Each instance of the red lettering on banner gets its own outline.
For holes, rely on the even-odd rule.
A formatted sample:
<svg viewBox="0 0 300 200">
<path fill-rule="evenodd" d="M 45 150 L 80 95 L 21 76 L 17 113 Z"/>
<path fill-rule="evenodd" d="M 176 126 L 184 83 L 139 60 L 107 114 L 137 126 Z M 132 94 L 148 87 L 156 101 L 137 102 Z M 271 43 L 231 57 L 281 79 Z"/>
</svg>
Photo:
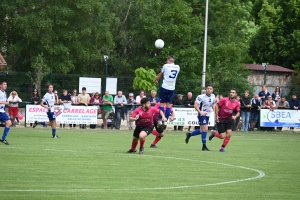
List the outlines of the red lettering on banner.
<svg viewBox="0 0 300 200">
<path fill-rule="evenodd" d="M 45 108 L 40 107 L 42 108 L 38 108 L 30 107 L 29 110 L 29 112 L 45 112 Z"/>
</svg>

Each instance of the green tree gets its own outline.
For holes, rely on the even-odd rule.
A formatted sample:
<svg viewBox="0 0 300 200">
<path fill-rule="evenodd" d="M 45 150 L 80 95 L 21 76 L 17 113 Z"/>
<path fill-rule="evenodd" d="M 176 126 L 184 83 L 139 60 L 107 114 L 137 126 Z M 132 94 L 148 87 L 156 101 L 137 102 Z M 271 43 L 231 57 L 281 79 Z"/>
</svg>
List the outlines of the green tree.
<svg viewBox="0 0 300 200">
<path fill-rule="evenodd" d="M 157 86 L 154 84 L 154 80 L 156 76 L 155 71 L 152 69 L 150 69 L 148 70 L 141 67 L 135 70 L 135 77 L 133 83 L 133 88 L 136 89 L 141 89 L 147 91 L 145 92 L 149 92 L 153 90 L 157 90 Z"/>
</svg>

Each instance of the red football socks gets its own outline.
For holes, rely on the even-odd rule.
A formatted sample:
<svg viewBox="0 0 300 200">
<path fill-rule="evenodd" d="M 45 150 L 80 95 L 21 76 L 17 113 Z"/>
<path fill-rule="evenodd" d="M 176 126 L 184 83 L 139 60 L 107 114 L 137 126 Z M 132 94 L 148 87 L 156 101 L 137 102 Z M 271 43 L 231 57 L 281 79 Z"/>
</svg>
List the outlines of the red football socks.
<svg viewBox="0 0 300 200">
<path fill-rule="evenodd" d="M 159 133 L 155 130 L 153 130 L 152 133 L 153 135 L 158 136 L 159 136 Z"/>
<path fill-rule="evenodd" d="M 161 139 L 161 137 L 156 137 L 152 144 L 152 145 L 156 145 Z"/>
<path fill-rule="evenodd" d="M 143 148 L 144 146 L 145 140 L 141 140 L 140 138 L 140 148 Z"/>
<path fill-rule="evenodd" d="M 137 147 L 138 142 L 135 142 L 133 139 L 132 143 L 131 150 L 136 150 L 136 145 Z"/>
<path fill-rule="evenodd" d="M 224 144 L 221 146 L 225 148 L 228 143 L 229 143 L 230 139 L 229 137 L 225 137 L 223 143 Z"/>
<path fill-rule="evenodd" d="M 215 137 L 220 138 L 220 134 L 217 132 L 215 132 L 214 135 Z"/>
</svg>

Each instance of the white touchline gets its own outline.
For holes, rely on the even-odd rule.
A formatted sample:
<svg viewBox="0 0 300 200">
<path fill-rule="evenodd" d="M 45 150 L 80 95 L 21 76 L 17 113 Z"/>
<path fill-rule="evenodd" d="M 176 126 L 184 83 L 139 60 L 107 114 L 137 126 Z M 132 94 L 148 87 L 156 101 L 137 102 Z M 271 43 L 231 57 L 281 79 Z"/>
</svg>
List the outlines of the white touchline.
<svg viewBox="0 0 300 200">
<path fill-rule="evenodd" d="M 148 157 L 153 157 L 167 159 L 182 160 L 194 162 L 201 162 L 205 163 L 221 165 L 226 166 L 238 168 L 248 170 L 254 171 L 258 173 L 258 175 L 254 177 L 250 177 L 248 178 L 229 181 L 213 183 L 208 184 L 204 184 L 185 186 L 174 186 L 166 187 L 144 188 L 138 188 L 134 189 L 122 188 L 105 188 L 107 189 L 100 188 L 92 189 L 88 188 L 74 189 L 68 189 L 64 190 L 56 189 L 52 190 L 44 189 L 18 189 L 10 190 L 0 189 L 0 192 L 78 192 L 105 191 L 120 191 L 153 190 L 158 190 L 179 189 L 189 188 L 200 187 L 212 186 L 221 185 L 235 183 L 263 178 L 266 174 L 262 171 L 257 169 L 234 165 L 222 163 L 207 161 L 202 161 L 184 158 L 171 157 L 147 155 L 143 155 L 143 157 L 147 156 Z M 72 150 L 66 150 L 48 149 L 44 149 L 42 150 L 49 151 L 55 151 L 72 152 L 76 153 L 80 151 Z M 132 156 L 133 155 L 127 154 L 118 153 L 104 152 L 97 152 L 95 153 L 104 154 L 111 154 L 115 155 L 116 154 L 121 155 Z M 19 148 L 22 149 L 24 148 Z"/>
</svg>

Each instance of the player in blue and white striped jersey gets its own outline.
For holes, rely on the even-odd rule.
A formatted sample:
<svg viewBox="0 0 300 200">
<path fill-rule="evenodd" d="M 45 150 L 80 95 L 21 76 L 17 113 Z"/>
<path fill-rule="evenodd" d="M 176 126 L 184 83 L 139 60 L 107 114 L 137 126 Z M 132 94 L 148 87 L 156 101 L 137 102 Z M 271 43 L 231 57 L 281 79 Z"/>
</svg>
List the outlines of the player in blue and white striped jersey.
<svg viewBox="0 0 300 200">
<path fill-rule="evenodd" d="M 6 106 L 9 102 L 7 100 L 7 96 L 5 91 L 7 87 L 7 83 L 4 81 L 0 83 L 0 88 L 1 86 L 0 93 L 0 121 L 5 122 L 5 126 L 2 137 L 1 137 L 0 141 L 5 144 L 8 145 L 9 145 L 8 140 L 7 142 L 6 138 L 9 132 L 10 128 L 12 124 L 10 119 L 8 115 L 6 114 L 5 109 L 5 104 Z"/>
<path fill-rule="evenodd" d="M 167 105 L 167 109 L 166 107 L 165 115 L 167 119 L 169 118 L 171 113 L 170 108 L 174 97 L 176 81 L 178 75 L 180 71 L 180 69 L 179 65 L 174 65 L 175 60 L 173 56 L 169 56 L 167 59 L 167 64 L 165 64 L 162 68 L 161 72 L 157 75 L 154 81 L 156 85 L 158 83 L 159 79 L 163 77 L 163 81 L 162 85 L 160 89 L 160 109 L 163 113 L 164 112 L 164 108 L 165 102 Z"/>
<path fill-rule="evenodd" d="M 216 102 L 216 99 L 214 94 L 212 94 L 213 90 L 213 88 L 211 85 L 207 86 L 206 91 L 204 94 L 198 95 L 195 101 L 194 107 L 197 111 L 198 113 L 198 117 L 200 128 L 201 129 L 196 129 L 195 131 L 186 133 L 186 137 L 185 141 L 187 145 L 191 136 L 195 136 L 201 134 L 202 140 L 202 145 L 203 143 L 202 150 L 205 151 L 209 151 L 209 150 L 206 145 L 206 138 L 208 130 L 209 116 L 212 111 L 213 113 L 213 107 Z"/>
<path fill-rule="evenodd" d="M 40 105 L 45 108 L 46 108 L 48 119 L 49 117 L 49 124 L 52 128 L 52 138 L 58 138 L 58 136 L 56 134 L 56 117 L 54 112 L 55 96 L 53 92 L 53 85 L 49 84 L 51 85 L 48 85 L 48 91 L 43 97 Z M 39 123 L 44 126 L 47 124 L 45 122 L 41 122 L 35 121 L 33 125 L 33 127 L 34 129 L 37 125 Z"/>
</svg>

